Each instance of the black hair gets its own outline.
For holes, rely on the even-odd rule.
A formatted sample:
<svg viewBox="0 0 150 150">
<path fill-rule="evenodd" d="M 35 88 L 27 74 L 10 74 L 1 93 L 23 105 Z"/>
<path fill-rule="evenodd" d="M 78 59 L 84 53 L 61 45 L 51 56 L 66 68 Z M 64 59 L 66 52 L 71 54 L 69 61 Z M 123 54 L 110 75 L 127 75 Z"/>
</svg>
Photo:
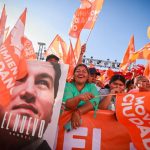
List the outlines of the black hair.
<svg viewBox="0 0 150 150">
<path fill-rule="evenodd" d="M 50 62 L 53 67 L 55 71 L 55 75 L 54 86 L 54 98 L 56 98 L 58 90 L 59 84 L 59 80 L 61 75 L 61 71 L 60 64 L 58 63 Z"/>
<path fill-rule="evenodd" d="M 109 89 L 110 89 L 109 83 L 108 85 L 107 83 L 104 87 L 104 88 Z"/>
<path fill-rule="evenodd" d="M 52 54 L 51 54 L 46 57 L 46 61 L 47 61 L 54 58 L 56 61 L 59 61 L 59 59 L 56 55 Z"/>
<path fill-rule="evenodd" d="M 82 66 L 85 67 L 85 68 L 87 71 L 89 75 L 89 70 L 87 66 L 84 64 L 78 64 L 74 69 L 74 72 L 73 73 L 74 75 L 78 67 Z"/>
<path fill-rule="evenodd" d="M 125 83 L 126 81 L 124 76 L 117 74 L 115 75 L 113 75 L 110 80 L 109 83 L 110 84 L 113 82 L 117 81 L 115 80 L 120 80 L 125 86 Z"/>
<path fill-rule="evenodd" d="M 128 80 L 126 82 L 126 88 L 129 88 L 130 85 L 134 84 L 134 80 L 132 79 Z"/>
</svg>

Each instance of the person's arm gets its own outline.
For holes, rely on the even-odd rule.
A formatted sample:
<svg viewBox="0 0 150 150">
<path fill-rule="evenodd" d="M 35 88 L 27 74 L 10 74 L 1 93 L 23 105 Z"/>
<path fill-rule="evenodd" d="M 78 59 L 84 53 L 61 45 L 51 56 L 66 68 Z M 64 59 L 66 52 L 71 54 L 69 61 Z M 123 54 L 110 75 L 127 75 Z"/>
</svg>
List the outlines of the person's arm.
<svg viewBox="0 0 150 150">
<path fill-rule="evenodd" d="M 76 109 L 80 101 L 82 100 L 86 102 L 95 97 L 94 96 L 92 93 L 87 92 L 82 94 L 81 94 L 72 98 L 66 100 L 66 104 L 65 104 L 67 108 L 71 109 L 72 110 Z"/>
<path fill-rule="evenodd" d="M 100 102 L 98 107 L 100 108 L 98 109 L 104 109 L 104 110 L 108 109 L 108 108 L 111 103 L 111 101 L 114 95 L 118 93 L 122 93 L 121 92 L 119 88 L 115 88 L 111 89 L 110 93 L 108 93 L 108 95 L 103 98 L 102 99 Z"/>
<path fill-rule="evenodd" d="M 106 110 L 107 110 L 109 105 L 110 105 L 112 97 L 112 95 L 109 95 L 105 97 L 100 101 L 99 105 L 99 109 Z"/>
<path fill-rule="evenodd" d="M 81 47 L 81 52 L 78 60 L 77 65 L 80 64 L 82 64 L 83 58 L 83 56 L 86 50 L 86 44 L 83 44 Z"/>
<path fill-rule="evenodd" d="M 78 105 L 80 101 L 80 100 L 79 96 L 75 96 L 75 97 L 68 99 L 67 99 L 65 104 L 66 108 L 68 108 L 72 110 L 74 110 Z"/>
<path fill-rule="evenodd" d="M 75 128 L 80 127 L 81 123 L 81 115 L 82 115 L 92 110 L 94 110 L 94 108 L 92 104 L 88 101 L 88 103 L 87 101 L 84 105 L 77 109 L 72 113 L 71 120 L 71 124 L 74 129 L 77 129 Z"/>
<path fill-rule="evenodd" d="M 76 128 L 80 126 L 81 124 L 81 115 L 82 115 L 92 110 L 96 110 L 98 108 L 99 100 L 100 102 L 99 94 L 94 84 L 87 84 L 89 85 L 88 88 L 89 86 L 89 91 L 93 94 L 93 98 L 88 101 L 82 106 L 75 110 L 72 114 L 71 121 L 73 129 L 74 128 Z M 97 97 L 95 97 L 95 96 L 99 96 Z"/>
</svg>

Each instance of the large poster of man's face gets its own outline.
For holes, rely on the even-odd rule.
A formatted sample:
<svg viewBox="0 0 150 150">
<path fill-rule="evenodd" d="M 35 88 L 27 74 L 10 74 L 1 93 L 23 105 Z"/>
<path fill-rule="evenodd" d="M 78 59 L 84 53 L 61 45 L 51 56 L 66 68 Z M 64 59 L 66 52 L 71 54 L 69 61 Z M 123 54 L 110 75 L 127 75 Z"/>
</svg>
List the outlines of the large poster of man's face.
<svg viewBox="0 0 150 150">
<path fill-rule="evenodd" d="M 35 61 L 28 61 L 27 64 L 27 74 L 22 78 L 16 81 L 16 83 L 12 91 L 11 99 L 8 105 L 4 107 L 2 105 L 0 108 L 0 149 L 7 150 L 22 150 L 38 150 L 42 149 L 47 150 L 54 147 L 54 143 L 55 139 L 58 120 L 65 84 L 67 74 L 68 66 L 56 63 L 45 62 Z"/>
</svg>

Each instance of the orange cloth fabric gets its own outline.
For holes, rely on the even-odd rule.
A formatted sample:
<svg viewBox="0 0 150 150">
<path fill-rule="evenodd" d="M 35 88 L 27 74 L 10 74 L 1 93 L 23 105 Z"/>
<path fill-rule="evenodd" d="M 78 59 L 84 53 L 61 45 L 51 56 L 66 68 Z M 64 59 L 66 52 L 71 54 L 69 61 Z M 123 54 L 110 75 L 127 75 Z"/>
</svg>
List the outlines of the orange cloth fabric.
<svg viewBox="0 0 150 150">
<path fill-rule="evenodd" d="M 73 150 L 77 149 L 96 150 L 96 149 L 107 150 L 111 149 L 114 150 L 129 150 L 130 148 L 130 143 L 131 141 L 127 131 L 125 127 L 119 123 L 116 119 L 113 111 L 105 110 L 98 110 L 97 113 L 96 118 L 93 117 L 95 111 L 91 111 L 81 116 L 82 120 L 82 124 L 80 128 L 76 129 L 73 130 L 69 132 L 65 132 L 64 130 L 64 126 L 69 120 L 71 116 L 71 112 L 65 112 L 61 117 L 60 115 L 59 124 L 58 137 L 57 142 L 57 146 L 56 150 L 67 149 L 73 149 Z"/>
<path fill-rule="evenodd" d="M 139 93 L 129 94 L 117 94 L 116 105 L 116 111 L 117 117 L 119 122 L 123 124 L 128 130 L 132 140 L 138 150 L 145 150 L 150 149 L 150 114 L 149 110 L 150 110 L 145 104 L 145 102 L 148 103 L 148 107 L 149 105 L 150 96 L 149 92 L 137 92 Z"/>
</svg>

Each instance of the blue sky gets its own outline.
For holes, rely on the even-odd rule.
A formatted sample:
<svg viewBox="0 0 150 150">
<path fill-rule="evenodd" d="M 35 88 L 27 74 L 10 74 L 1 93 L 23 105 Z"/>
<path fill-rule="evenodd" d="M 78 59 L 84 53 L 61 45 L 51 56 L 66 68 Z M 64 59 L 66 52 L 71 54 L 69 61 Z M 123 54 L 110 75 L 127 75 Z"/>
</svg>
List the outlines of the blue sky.
<svg viewBox="0 0 150 150">
<path fill-rule="evenodd" d="M 131 35 L 134 34 L 135 40 L 135 45 L 136 51 L 143 47 L 146 43 L 150 42 L 147 36 L 147 29 L 150 24 L 150 0 L 105 0 L 101 13 L 100 13 L 94 28 L 91 33 L 90 38 L 87 44 L 86 57 L 90 57 L 93 56 L 93 58 L 107 60 L 105 59 L 116 60 L 120 62 L 128 45 Z M 79 0 L 25 0 L 0 0 L 0 11 L 2 11 L 3 4 L 5 3 L 8 17 L 7 20 L 7 26 L 13 27 L 13 26 L 23 10 L 27 7 L 28 10 L 27 15 L 27 19 L 25 33 L 28 38 L 32 41 L 36 50 L 39 48 L 37 42 L 42 42 L 46 43 L 46 49 L 51 42 L 57 33 L 69 44 L 69 37 L 68 32 L 72 19 L 74 12 L 78 8 L 80 3 Z M 85 30 L 82 33 L 81 40 L 83 44 L 86 40 L 90 30 Z"/>
</svg>

